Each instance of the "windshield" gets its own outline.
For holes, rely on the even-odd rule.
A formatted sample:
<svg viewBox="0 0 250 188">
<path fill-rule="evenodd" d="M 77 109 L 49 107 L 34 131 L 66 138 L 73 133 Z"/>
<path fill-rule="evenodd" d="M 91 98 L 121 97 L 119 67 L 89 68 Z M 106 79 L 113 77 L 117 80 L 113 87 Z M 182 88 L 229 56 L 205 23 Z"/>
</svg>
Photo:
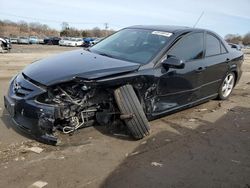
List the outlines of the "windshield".
<svg viewBox="0 0 250 188">
<path fill-rule="evenodd" d="M 98 43 L 91 48 L 90 47 L 90 51 L 98 54 L 123 60 L 126 60 L 142 64 L 145 64 L 152 60 L 166 44 L 169 40 L 169 36 L 171 36 L 171 33 L 158 31 L 139 29 L 123 29 Z"/>
</svg>

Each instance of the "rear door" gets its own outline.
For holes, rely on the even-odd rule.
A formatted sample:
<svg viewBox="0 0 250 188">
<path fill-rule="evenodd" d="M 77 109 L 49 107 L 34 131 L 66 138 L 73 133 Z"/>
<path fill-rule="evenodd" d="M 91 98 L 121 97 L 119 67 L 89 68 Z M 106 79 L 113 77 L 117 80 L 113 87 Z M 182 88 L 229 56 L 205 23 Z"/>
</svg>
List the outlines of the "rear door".
<svg viewBox="0 0 250 188">
<path fill-rule="evenodd" d="M 171 68 L 167 69 L 162 66 L 159 67 L 159 80 L 157 88 L 157 99 L 154 106 L 154 111 L 158 113 L 169 111 L 180 107 L 188 104 L 200 98 L 200 87 L 202 83 L 201 80 L 201 71 L 204 53 L 204 32 L 196 32 L 194 33 L 190 33 L 184 36 L 176 42 L 173 46 L 167 53 L 165 56 L 165 58 L 172 56 L 185 61 L 185 66 L 183 69 L 179 69 Z"/>
<path fill-rule="evenodd" d="M 205 58 L 203 63 L 205 68 L 203 72 L 201 93 L 201 97 L 204 98 L 209 97 L 207 96 L 215 95 L 218 91 L 223 78 L 228 70 L 228 53 L 222 42 L 218 37 L 213 34 L 209 32 L 207 32 L 205 38 Z"/>
</svg>

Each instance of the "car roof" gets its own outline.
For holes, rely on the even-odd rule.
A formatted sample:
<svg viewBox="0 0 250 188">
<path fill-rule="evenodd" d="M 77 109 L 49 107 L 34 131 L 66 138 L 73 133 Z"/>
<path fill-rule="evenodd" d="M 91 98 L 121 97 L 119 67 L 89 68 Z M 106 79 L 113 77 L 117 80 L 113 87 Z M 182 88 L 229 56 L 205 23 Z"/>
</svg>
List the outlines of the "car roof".
<svg viewBox="0 0 250 188">
<path fill-rule="evenodd" d="M 204 31 L 204 29 L 194 28 L 183 26 L 166 25 L 134 25 L 136 26 L 131 26 L 126 28 L 142 29 L 156 30 L 169 32 L 174 33 L 184 31 L 202 31 L 200 30 Z"/>
</svg>

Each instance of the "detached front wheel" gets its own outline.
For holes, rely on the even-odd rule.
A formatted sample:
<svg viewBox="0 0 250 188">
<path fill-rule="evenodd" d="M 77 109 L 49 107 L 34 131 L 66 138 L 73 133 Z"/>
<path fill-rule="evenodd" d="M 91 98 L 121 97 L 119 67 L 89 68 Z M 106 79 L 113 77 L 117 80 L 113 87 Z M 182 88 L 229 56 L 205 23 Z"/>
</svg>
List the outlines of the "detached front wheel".
<svg viewBox="0 0 250 188">
<path fill-rule="evenodd" d="M 141 139 L 146 136 L 150 134 L 150 126 L 142 107 L 138 99 L 132 86 L 130 85 L 125 85 L 115 90 L 114 93 L 115 99 L 117 103 L 119 109 L 124 118 L 124 120 L 127 126 L 133 137 L 137 139 Z"/>
<path fill-rule="evenodd" d="M 227 74 L 223 81 L 219 90 L 219 93 L 218 98 L 222 100 L 223 100 L 227 99 L 230 95 L 234 87 L 235 83 L 235 74 L 232 72 L 231 72 Z"/>
</svg>

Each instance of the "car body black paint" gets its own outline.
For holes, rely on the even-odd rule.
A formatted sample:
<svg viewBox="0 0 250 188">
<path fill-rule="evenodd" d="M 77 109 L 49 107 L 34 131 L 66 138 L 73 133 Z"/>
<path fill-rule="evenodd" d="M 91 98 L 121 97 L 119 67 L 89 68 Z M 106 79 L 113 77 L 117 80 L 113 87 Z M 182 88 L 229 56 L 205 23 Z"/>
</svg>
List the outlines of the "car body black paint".
<svg viewBox="0 0 250 188">
<path fill-rule="evenodd" d="M 76 50 L 69 52 L 63 53 L 59 56 L 55 56 L 38 61 L 30 65 L 23 70 L 23 73 L 34 80 L 44 85 L 48 86 L 73 79 L 77 77 L 90 80 L 91 79 L 95 79 L 109 75 L 116 74 L 124 72 L 134 71 L 138 69 L 140 65 L 136 63 L 128 62 L 107 57 L 89 52 L 82 49 L 78 49 L 80 50 Z"/>
<path fill-rule="evenodd" d="M 12 102 L 15 106 L 13 118 L 18 125 L 24 130 L 34 136 L 39 140 L 48 143 L 55 143 L 57 139 L 53 137 L 53 125 L 56 119 L 61 117 L 59 106 L 40 103 L 37 99 L 38 96 L 44 93 L 51 87 L 72 81 L 79 81 L 90 87 L 110 88 L 111 90 L 125 84 L 131 84 L 136 92 L 143 105 L 145 113 L 149 119 L 153 119 L 174 111 L 189 107 L 216 97 L 222 80 L 228 72 L 233 71 L 236 75 L 238 81 L 242 75 L 241 65 L 243 61 L 243 52 L 231 49 L 223 39 L 213 32 L 201 29 L 196 29 L 184 27 L 166 26 L 134 26 L 128 28 L 145 29 L 156 31 L 164 31 L 172 33 L 167 44 L 148 64 L 142 65 L 132 62 L 125 61 L 99 55 L 82 49 L 64 53 L 63 54 L 35 62 L 24 69 L 21 74 L 14 78 L 11 82 L 8 94 L 5 98 L 5 106 L 7 107 Z M 185 36 L 199 32 L 204 33 L 204 53 L 201 58 L 185 62 L 184 69 L 167 68 L 162 66 L 162 62 L 166 59 L 169 50 L 174 47 L 177 41 L 181 41 Z M 226 52 L 222 54 L 206 57 L 205 54 L 205 37 L 208 32 L 217 37 L 226 50 Z"/>
</svg>

